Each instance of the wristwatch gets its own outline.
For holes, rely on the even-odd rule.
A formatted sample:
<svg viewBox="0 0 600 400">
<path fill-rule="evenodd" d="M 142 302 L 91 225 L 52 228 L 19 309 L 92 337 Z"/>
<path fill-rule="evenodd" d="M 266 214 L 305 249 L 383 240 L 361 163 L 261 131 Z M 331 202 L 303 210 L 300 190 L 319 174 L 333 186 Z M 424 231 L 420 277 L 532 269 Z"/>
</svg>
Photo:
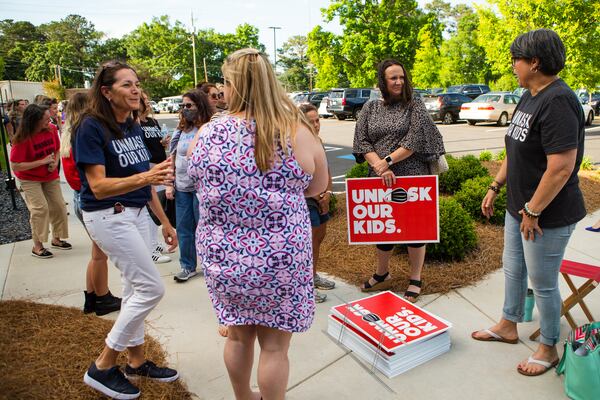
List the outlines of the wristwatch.
<svg viewBox="0 0 600 400">
<path fill-rule="evenodd" d="M 387 162 L 388 166 L 391 166 L 393 163 L 393 161 L 390 155 L 387 156 L 383 159 Z"/>
</svg>

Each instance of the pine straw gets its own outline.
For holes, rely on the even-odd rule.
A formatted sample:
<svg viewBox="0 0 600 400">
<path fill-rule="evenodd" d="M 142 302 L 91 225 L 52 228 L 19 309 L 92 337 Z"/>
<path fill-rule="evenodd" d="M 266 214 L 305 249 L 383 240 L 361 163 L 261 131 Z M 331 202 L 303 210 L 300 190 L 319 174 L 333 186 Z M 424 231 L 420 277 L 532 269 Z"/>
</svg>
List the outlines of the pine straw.
<svg viewBox="0 0 600 400">
<path fill-rule="evenodd" d="M 114 322 L 102 319 L 95 316 L 85 315 L 79 309 L 21 301 L 1 301 L 0 309 L 0 399 L 26 399 L 31 400 L 42 399 L 46 400 L 55 399 L 100 399 L 104 397 L 83 383 L 83 376 L 90 364 L 100 353 L 104 345 L 104 339 Z M 142 393 L 142 399 L 192 399 L 181 381 L 172 383 L 160 383 L 141 380 L 136 382 Z M 165 353 L 158 342 L 146 335 L 145 351 L 148 358 L 159 364 L 165 364 Z M 123 354 L 118 363 L 124 367 L 126 360 Z"/>
<path fill-rule="evenodd" d="M 487 275 L 502 267 L 503 235 L 503 227 L 476 222 L 476 231 L 479 246 L 462 261 L 452 262 L 445 262 L 426 260 L 422 275 L 423 287 L 422 294 L 445 293 L 453 289 L 471 285 L 481 280 Z M 376 251 L 374 245 L 348 245 L 345 195 L 338 195 L 338 210 L 327 224 L 327 233 L 321 247 L 318 270 L 328 273 L 351 284 L 359 286 L 375 272 L 376 262 Z M 600 208 L 600 175 L 596 172 L 581 171 L 580 176 L 580 187 L 583 193 L 588 212 L 592 212 Z M 408 263 L 406 254 L 399 254 L 395 252 L 391 259 L 390 274 L 395 282 L 391 290 L 398 292 L 404 292 L 408 285 Z M 483 162 L 484 166 L 489 170 L 493 177 L 500 166 L 499 162 Z"/>
</svg>

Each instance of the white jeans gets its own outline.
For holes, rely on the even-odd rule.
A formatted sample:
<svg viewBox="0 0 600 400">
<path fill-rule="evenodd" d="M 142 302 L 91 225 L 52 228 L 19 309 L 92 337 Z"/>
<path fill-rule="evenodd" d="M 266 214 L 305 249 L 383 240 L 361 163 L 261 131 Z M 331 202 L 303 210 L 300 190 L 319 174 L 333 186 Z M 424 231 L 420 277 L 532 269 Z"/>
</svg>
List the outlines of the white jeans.
<svg viewBox="0 0 600 400">
<path fill-rule="evenodd" d="M 108 347 L 119 352 L 144 343 L 144 319 L 158 303 L 164 294 L 165 289 L 159 273 L 151 258 L 150 241 L 150 229 L 156 229 L 150 219 L 146 208 L 141 208 L 126 207 L 122 213 L 114 214 L 113 208 L 89 212 L 83 211 L 83 220 L 91 237 L 121 272 L 123 288 L 123 295 L 120 313 L 106 339 L 106 343 Z"/>
</svg>

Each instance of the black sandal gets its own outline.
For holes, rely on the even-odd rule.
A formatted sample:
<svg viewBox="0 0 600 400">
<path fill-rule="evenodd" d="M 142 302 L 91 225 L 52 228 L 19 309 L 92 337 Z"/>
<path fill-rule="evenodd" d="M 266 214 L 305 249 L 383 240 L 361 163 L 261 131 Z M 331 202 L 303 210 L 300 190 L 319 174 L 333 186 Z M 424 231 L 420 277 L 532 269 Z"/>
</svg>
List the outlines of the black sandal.
<svg viewBox="0 0 600 400">
<path fill-rule="evenodd" d="M 416 302 L 416 301 L 420 294 L 420 292 L 418 293 L 411 291 L 406 290 L 404 294 L 404 298 L 412 303 Z M 422 286 L 422 281 L 420 280 L 416 280 L 410 279 L 409 282 L 409 286 L 412 285 L 421 288 Z M 408 298 L 412 298 L 412 300 L 410 299 Z"/>
<path fill-rule="evenodd" d="M 31 253 L 34 257 L 45 259 L 54 257 L 53 256 L 53 255 L 50 251 L 45 248 L 42 248 L 39 252 L 35 252 L 33 249 Z"/>
<path fill-rule="evenodd" d="M 363 292 L 369 292 L 389 289 L 393 283 L 393 279 L 385 279 L 389 276 L 389 271 L 382 275 L 374 274 L 373 273 L 372 277 L 377 283 L 373 285 L 370 284 L 368 279 L 364 284 L 364 287 L 360 289 Z"/>
</svg>

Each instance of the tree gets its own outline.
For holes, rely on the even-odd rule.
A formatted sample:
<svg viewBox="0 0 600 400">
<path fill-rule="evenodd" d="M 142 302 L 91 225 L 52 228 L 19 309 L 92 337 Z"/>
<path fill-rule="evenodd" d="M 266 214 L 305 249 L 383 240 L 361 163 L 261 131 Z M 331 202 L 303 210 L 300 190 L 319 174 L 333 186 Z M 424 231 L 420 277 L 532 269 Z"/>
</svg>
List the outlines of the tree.
<svg viewBox="0 0 600 400">
<path fill-rule="evenodd" d="M 78 58 L 78 54 L 75 48 L 70 43 L 54 41 L 44 43 L 39 43 L 21 50 L 22 44 L 17 46 L 23 55 L 22 60 L 28 66 L 25 71 L 25 76 L 27 80 L 36 81 L 47 81 L 56 79 L 58 74 L 57 65 L 77 65 Z M 78 84 L 80 85 L 83 81 L 81 74 L 77 72 L 70 72 L 66 70 L 61 73 L 63 86 L 67 87 L 71 87 Z"/>
<path fill-rule="evenodd" d="M 344 61 L 341 51 L 340 37 L 330 32 L 324 31 L 321 26 L 316 26 L 309 34 L 307 38 L 307 53 L 312 64 L 316 67 L 317 73 L 314 86 L 323 90 L 327 90 L 337 87 L 346 87 L 351 86 L 343 67 Z"/>
<path fill-rule="evenodd" d="M 25 79 L 25 72 L 26 66 L 22 61 L 22 50 L 26 49 L 36 43 L 45 41 L 45 37 L 38 30 L 34 25 L 26 21 L 16 21 L 9 19 L 0 21 L 0 55 L 3 59 L 5 64 L 4 79 L 19 80 Z M 14 48 L 21 44 L 20 51 Z"/>
<path fill-rule="evenodd" d="M 593 90 L 600 82 L 600 12 L 597 0 L 566 0 L 559 2 L 552 0 L 488 0 L 490 4 L 496 8 L 497 12 L 489 8 L 482 8 L 477 11 L 480 17 L 479 42 L 486 52 L 486 56 L 495 79 L 506 82 L 512 74 L 510 55 L 510 44 L 518 35 L 534 29 L 543 28 L 550 28 L 557 32 L 566 47 L 567 58 L 565 68 L 560 74 L 571 87 L 586 87 Z"/>
<path fill-rule="evenodd" d="M 416 87 L 427 88 L 440 86 L 440 70 L 442 59 L 438 46 L 441 41 L 441 26 L 438 22 L 437 18 L 433 14 L 430 19 L 431 22 L 423 26 L 420 31 L 418 36 L 420 44 L 415 56 L 415 62 L 412 71 L 412 82 Z"/>
<path fill-rule="evenodd" d="M 417 2 L 413 0 L 332 0 L 330 6 L 322 12 L 327 23 L 338 17 L 343 29 L 343 33 L 340 40 L 343 68 L 350 81 L 351 85 L 357 87 L 374 85 L 376 81 L 376 65 L 385 58 L 396 58 L 411 69 L 414 61 L 415 53 L 418 43 L 418 32 L 426 21 L 426 16 L 417 6 Z"/>
<path fill-rule="evenodd" d="M 308 59 L 307 52 L 308 45 L 306 36 L 297 35 L 290 38 L 284 43 L 279 51 L 278 58 L 278 64 L 283 67 L 284 71 L 279 78 L 288 91 L 294 91 L 305 90 L 309 88 L 311 78 L 310 76 L 311 72 Z"/>
<path fill-rule="evenodd" d="M 443 86 L 448 86 L 453 84 L 472 83 L 488 83 L 491 76 L 490 72 L 490 68 L 486 60 L 486 56 L 485 49 L 479 45 L 478 39 L 479 17 L 471 8 L 471 12 L 466 12 L 459 18 L 456 33 L 443 43 L 441 49 L 442 56 L 440 75 L 440 80 Z"/>
<path fill-rule="evenodd" d="M 168 16 L 154 17 L 151 22 L 142 24 L 124 38 L 130 62 L 136 69 L 144 87 L 150 93 L 151 97 L 163 97 L 182 93 L 183 90 L 193 87 L 193 66 L 190 35 L 179 21 L 171 23 Z"/>
</svg>

